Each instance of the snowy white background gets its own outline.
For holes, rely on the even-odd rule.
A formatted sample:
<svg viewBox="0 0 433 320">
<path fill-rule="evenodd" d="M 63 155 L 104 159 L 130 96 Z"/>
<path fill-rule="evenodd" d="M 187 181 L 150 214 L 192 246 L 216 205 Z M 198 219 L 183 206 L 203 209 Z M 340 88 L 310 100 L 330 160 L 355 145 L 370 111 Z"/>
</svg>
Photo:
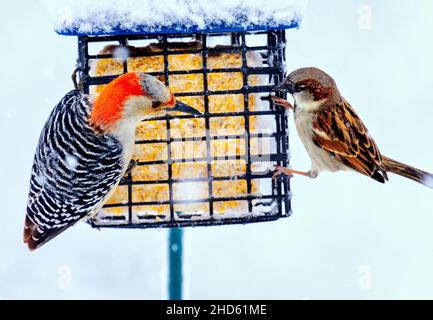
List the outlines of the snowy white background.
<svg viewBox="0 0 433 320">
<path fill-rule="evenodd" d="M 320 298 L 433 298 L 433 191 L 393 175 L 386 186 L 356 174 L 343 173 L 335 175 L 324 174 L 314 181 L 299 177 L 292 179 L 294 213 L 292 217 L 275 222 L 244 226 L 186 229 L 187 298 L 292 298 L 297 299 Z M 99 232 L 81 223 L 36 252 L 29 253 L 22 243 L 22 231 L 30 170 L 39 133 L 50 111 L 64 93 L 71 89 L 70 75 L 76 58 L 76 38 L 56 36 L 43 5 L 37 1 L 8 1 L 3 3 L 0 15 L 1 60 L 0 85 L 0 151 L 1 216 L 0 231 L 0 298 L 166 298 L 166 230 L 106 230 Z M 336 79 L 343 94 L 359 112 L 384 153 L 433 172 L 432 120 L 433 116 L 433 43 L 430 38 L 433 31 L 433 3 L 429 1 L 367 1 L 328 1 L 310 0 L 302 29 L 288 31 L 288 70 L 304 66 L 318 66 L 329 72 Z M 292 165 L 298 169 L 309 169 L 309 160 L 292 128 Z M 361 5 L 369 5 L 373 21 L 366 21 L 363 16 L 369 9 Z"/>
</svg>

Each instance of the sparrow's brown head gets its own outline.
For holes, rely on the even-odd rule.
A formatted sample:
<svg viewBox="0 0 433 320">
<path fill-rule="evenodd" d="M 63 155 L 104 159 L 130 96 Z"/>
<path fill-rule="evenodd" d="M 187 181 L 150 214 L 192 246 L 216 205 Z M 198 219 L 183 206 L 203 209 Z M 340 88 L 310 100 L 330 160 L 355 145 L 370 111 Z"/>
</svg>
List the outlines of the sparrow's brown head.
<svg viewBox="0 0 433 320">
<path fill-rule="evenodd" d="M 323 71 L 314 67 L 307 67 L 305 68 L 301 68 L 294 71 L 288 75 L 284 82 L 278 85 L 273 89 L 276 91 L 283 91 L 291 93 L 295 97 L 302 97 L 302 100 L 307 101 L 324 101 L 339 91 L 333 78 Z"/>
</svg>

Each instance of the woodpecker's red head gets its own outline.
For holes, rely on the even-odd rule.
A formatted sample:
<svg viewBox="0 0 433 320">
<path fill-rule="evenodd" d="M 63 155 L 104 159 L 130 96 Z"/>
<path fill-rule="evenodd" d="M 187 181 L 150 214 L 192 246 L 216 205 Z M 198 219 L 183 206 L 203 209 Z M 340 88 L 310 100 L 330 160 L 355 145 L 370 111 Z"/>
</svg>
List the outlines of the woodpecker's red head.
<svg viewBox="0 0 433 320">
<path fill-rule="evenodd" d="M 199 111 L 189 106 L 175 100 L 174 96 L 164 84 L 155 77 L 147 74 L 131 72 L 120 76 L 108 84 L 97 97 L 94 102 L 90 117 L 90 124 L 104 131 L 109 129 L 116 125 L 122 120 L 137 122 L 144 119 L 150 119 L 166 115 L 169 111 L 178 111 L 198 115 L 202 115 Z"/>
</svg>

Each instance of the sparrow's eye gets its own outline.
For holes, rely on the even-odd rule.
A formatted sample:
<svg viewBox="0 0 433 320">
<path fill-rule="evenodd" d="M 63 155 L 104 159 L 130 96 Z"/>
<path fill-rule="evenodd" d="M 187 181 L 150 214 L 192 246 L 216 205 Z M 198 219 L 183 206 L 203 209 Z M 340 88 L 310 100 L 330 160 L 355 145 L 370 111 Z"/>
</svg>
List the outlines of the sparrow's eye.
<svg viewBox="0 0 433 320">
<path fill-rule="evenodd" d="M 155 108 L 156 108 L 160 107 L 162 103 L 159 101 L 157 101 L 153 100 L 152 103 L 152 107 Z"/>
<path fill-rule="evenodd" d="M 298 85 L 297 87 L 299 90 L 303 90 L 307 88 L 307 86 L 303 84 L 302 85 Z"/>
</svg>

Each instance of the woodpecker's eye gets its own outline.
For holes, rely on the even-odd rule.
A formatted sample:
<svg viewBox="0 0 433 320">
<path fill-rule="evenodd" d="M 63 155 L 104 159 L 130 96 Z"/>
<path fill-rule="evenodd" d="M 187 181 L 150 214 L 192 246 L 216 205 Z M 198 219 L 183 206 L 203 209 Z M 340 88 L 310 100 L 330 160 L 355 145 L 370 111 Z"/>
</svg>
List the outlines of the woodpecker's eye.
<svg viewBox="0 0 433 320">
<path fill-rule="evenodd" d="M 162 102 L 153 100 L 152 102 L 152 106 L 153 108 L 157 108 L 161 106 Z"/>
<path fill-rule="evenodd" d="M 299 85 L 296 87 L 300 90 L 303 90 L 307 88 L 307 86 L 303 84 Z"/>
</svg>

